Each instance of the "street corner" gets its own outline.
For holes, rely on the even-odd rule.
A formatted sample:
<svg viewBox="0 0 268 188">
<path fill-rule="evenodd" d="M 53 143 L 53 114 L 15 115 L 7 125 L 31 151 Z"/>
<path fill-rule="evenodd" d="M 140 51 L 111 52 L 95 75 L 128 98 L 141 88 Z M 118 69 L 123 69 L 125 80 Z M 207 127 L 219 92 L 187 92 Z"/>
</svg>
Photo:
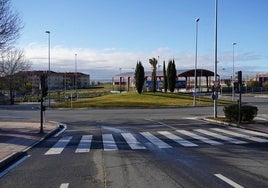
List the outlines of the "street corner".
<svg viewBox="0 0 268 188">
<path fill-rule="evenodd" d="M 44 133 L 40 134 L 40 123 L 36 122 L 14 122 L 0 121 L 0 152 L 1 150 L 0 159 L 0 170 L 4 168 L 11 163 L 17 160 L 26 154 L 28 150 L 37 144 L 41 142 L 47 138 L 57 133 L 60 129 L 59 123 L 55 122 L 48 122 L 44 124 Z"/>
</svg>

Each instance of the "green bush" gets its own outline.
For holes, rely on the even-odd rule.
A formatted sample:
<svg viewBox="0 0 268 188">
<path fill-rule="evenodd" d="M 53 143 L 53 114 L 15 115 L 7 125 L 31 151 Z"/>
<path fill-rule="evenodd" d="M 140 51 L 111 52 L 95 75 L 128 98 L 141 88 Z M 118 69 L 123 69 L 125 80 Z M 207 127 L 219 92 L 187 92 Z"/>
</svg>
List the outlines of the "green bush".
<svg viewBox="0 0 268 188">
<path fill-rule="evenodd" d="M 252 121 L 257 115 L 258 108 L 254 106 L 248 105 L 242 105 L 241 108 L 241 120 L 244 121 Z M 223 111 L 224 113 L 226 118 L 230 121 L 238 121 L 238 106 L 237 104 L 234 104 L 223 107 Z"/>
</svg>

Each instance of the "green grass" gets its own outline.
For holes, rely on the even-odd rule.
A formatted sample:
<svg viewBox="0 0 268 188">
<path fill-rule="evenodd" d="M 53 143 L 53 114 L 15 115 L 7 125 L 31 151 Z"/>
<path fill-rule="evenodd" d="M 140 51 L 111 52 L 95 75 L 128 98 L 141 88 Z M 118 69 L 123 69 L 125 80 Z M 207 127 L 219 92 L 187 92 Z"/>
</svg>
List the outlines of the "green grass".
<svg viewBox="0 0 268 188">
<path fill-rule="evenodd" d="M 141 94 L 133 93 L 109 94 L 93 98 L 81 99 L 77 101 L 72 101 L 72 105 L 70 101 L 66 101 L 61 103 L 57 103 L 54 107 L 61 108 L 71 107 L 76 108 L 99 107 L 111 107 L 109 108 L 116 107 L 170 107 L 189 106 L 193 106 L 193 96 L 185 94 L 163 93 L 155 93 L 147 92 Z M 198 97 L 196 101 L 197 106 L 213 105 L 213 100 L 209 98 L 203 97 Z M 219 100 L 219 104 L 229 104 L 229 101 L 225 101 Z"/>
</svg>

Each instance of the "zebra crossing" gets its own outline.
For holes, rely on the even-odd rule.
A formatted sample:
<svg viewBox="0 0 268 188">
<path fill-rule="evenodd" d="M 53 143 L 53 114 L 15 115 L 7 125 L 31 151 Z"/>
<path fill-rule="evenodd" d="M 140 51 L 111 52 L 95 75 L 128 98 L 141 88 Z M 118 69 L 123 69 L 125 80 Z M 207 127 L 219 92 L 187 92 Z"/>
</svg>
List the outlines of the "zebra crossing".
<svg viewBox="0 0 268 188">
<path fill-rule="evenodd" d="M 217 128 L 201 129 L 197 128 L 190 131 L 188 130 L 162 131 L 157 131 L 153 133 L 149 132 L 143 132 L 135 133 L 126 132 L 118 133 L 123 140 L 122 142 L 126 145 L 132 150 L 144 150 L 148 149 L 147 144 L 149 143 L 156 147 L 156 148 L 163 149 L 178 147 L 178 145 L 184 147 L 197 147 L 202 145 L 200 144 L 205 144 L 215 146 L 223 145 L 227 143 L 236 144 L 259 143 L 268 143 L 268 134 L 256 132 L 256 131 L 247 130 L 235 128 L 227 129 L 221 128 Z M 57 155 L 62 153 L 65 148 L 66 148 L 73 138 L 73 136 L 67 136 L 69 137 L 64 137 L 58 140 L 44 155 Z M 92 145 L 95 141 L 93 135 L 83 135 L 79 141 L 75 150 L 75 153 L 86 153 L 90 152 Z M 107 134 L 102 134 L 101 138 L 102 146 L 103 151 L 111 151 L 120 150 L 117 142 L 114 138 L 119 135 Z"/>
</svg>

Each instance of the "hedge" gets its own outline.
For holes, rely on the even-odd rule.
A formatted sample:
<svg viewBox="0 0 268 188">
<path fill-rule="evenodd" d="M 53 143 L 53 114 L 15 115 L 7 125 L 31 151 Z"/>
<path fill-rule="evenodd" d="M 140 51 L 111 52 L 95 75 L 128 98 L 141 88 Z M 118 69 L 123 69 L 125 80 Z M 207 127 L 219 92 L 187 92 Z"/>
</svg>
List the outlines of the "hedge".
<svg viewBox="0 0 268 188">
<path fill-rule="evenodd" d="M 241 105 L 241 121 L 251 121 L 257 116 L 258 108 L 256 106 L 246 105 Z M 223 107 L 223 111 L 224 113 L 226 118 L 230 121 L 238 121 L 238 106 L 237 104 L 234 104 Z"/>
</svg>

